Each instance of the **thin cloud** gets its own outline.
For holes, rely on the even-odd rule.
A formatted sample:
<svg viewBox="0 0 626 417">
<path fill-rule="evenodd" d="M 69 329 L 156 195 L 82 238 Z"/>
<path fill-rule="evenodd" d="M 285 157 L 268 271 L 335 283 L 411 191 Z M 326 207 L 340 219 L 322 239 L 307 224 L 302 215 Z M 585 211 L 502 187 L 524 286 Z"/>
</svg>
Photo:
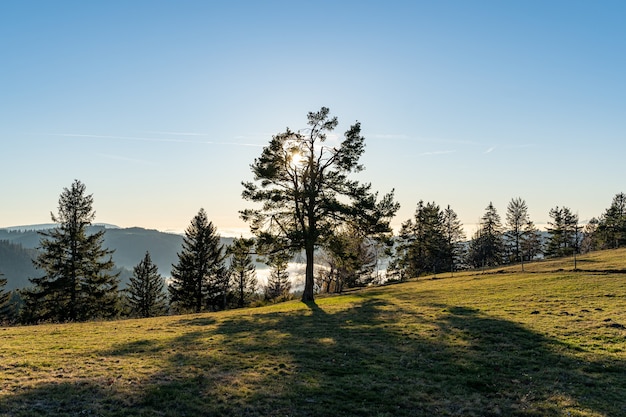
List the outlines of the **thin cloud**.
<svg viewBox="0 0 626 417">
<path fill-rule="evenodd" d="M 259 147 L 263 147 L 264 145 L 249 143 L 226 142 L 214 141 L 202 141 L 185 139 L 169 138 L 136 137 L 125 136 L 107 135 L 81 134 L 74 134 L 66 133 L 64 134 L 51 134 L 55 136 L 74 138 L 103 139 L 123 140 L 130 141 L 156 142 L 169 143 L 178 143 L 201 144 L 219 145 L 240 146 Z M 188 136 L 191 134 L 185 134 Z"/>
<path fill-rule="evenodd" d="M 120 161 L 129 162 L 134 164 L 153 165 L 154 165 L 154 163 L 149 161 L 133 158 L 117 155 L 98 153 L 97 155 L 104 158 L 109 159 Z"/>
<path fill-rule="evenodd" d="M 491 147 L 484 152 L 486 154 L 492 153 L 495 149 L 495 147 Z"/>
<path fill-rule="evenodd" d="M 442 155 L 449 154 L 458 152 L 455 150 L 448 150 L 446 151 L 436 151 L 420 153 L 418 156 L 423 156 Z"/>
</svg>

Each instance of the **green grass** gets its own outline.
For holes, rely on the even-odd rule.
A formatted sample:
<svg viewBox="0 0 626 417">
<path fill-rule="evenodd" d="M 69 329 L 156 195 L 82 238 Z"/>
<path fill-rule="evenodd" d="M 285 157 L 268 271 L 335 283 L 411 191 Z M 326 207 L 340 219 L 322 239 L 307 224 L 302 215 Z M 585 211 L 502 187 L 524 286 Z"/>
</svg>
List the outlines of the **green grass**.
<svg viewBox="0 0 626 417">
<path fill-rule="evenodd" d="M 626 416 L 626 273 L 626 250 L 595 253 L 581 258 L 576 272 L 570 259 L 528 264 L 522 274 L 519 266 L 478 273 L 462 273 L 357 291 L 341 296 L 320 298 L 313 304 L 290 302 L 267 307 L 207 314 L 109 322 L 0 328 L 0 415 L 15 416 L 498 416 Z"/>
</svg>

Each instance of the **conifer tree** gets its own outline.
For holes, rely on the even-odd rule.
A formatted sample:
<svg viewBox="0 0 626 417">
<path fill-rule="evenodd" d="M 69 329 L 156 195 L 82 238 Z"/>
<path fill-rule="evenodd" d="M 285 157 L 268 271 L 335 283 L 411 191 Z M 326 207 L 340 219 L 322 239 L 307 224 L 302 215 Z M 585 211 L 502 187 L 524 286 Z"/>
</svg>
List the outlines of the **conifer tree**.
<svg viewBox="0 0 626 417">
<path fill-rule="evenodd" d="M 521 198 L 514 198 L 509 203 L 507 207 L 506 222 L 508 229 L 505 234 L 509 241 L 512 249 L 514 261 L 519 261 L 521 264 L 521 270 L 524 271 L 524 258 L 522 248 L 524 239 L 526 238 L 526 227 L 529 221 L 528 208 L 526 202 Z"/>
<path fill-rule="evenodd" d="M 220 237 L 213 223 L 208 221 L 205 210 L 201 208 L 185 231 L 182 250 L 178 255 L 178 263 L 172 268 L 172 281 L 169 287 L 172 303 L 180 310 L 190 310 L 196 312 L 224 308 L 228 284 L 228 277 L 224 263 L 225 257 L 223 247 L 220 243 Z"/>
<path fill-rule="evenodd" d="M 251 252 L 255 242 L 251 239 L 239 238 L 234 240 L 232 244 L 227 250 L 227 254 L 230 255 L 230 267 L 229 269 L 231 281 L 231 285 L 236 301 L 237 307 L 244 307 L 252 295 L 256 292 L 258 282 L 256 276 L 256 269 L 252 259 Z"/>
<path fill-rule="evenodd" d="M 546 247 L 545 254 L 548 257 L 557 257 L 568 256 L 578 252 L 580 244 L 579 240 L 578 215 L 574 213 L 567 207 L 557 207 L 550 210 L 549 215 L 552 220 L 548 222 L 549 225 L 547 229 L 549 236 Z"/>
<path fill-rule="evenodd" d="M 468 253 L 468 263 L 475 267 L 489 267 L 501 264 L 503 259 L 503 251 L 504 247 L 502 227 L 500 217 L 492 202 L 490 202 L 480 222 L 479 228 L 470 242 Z"/>
<path fill-rule="evenodd" d="M 461 261 L 464 255 L 464 243 L 466 236 L 461 223 L 455 211 L 448 204 L 447 208 L 443 211 L 443 228 L 445 247 L 445 254 L 449 261 L 448 269 L 452 274 L 456 270 L 457 266 Z"/>
<path fill-rule="evenodd" d="M 30 321 L 48 320 L 57 321 L 82 321 L 97 318 L 109 318 L 115 316 L 119 310 L 118 275 L 111 272 L 114 266 L 111 255 L 113 251 L 103 248 L 104 229 L 88 234 L 87 228 L 95 218 L 92 195 L 87 195 L 85 185 L 76 179 L 69 189 L 65 187 L 59 198 L 58 215 L 51 214 L 52 222 L 59 224 L 55 228 L 41 233 L 40 254 L 34 262 L 35 266 L 44 271 L 44 276 L 30 280 L 34 287 L 22 291 L 25 301 L 25 320 Z"/>
<path fill-rule="evenodd" d="M 144 257 L 133 269 L 133 274 L 130 278 L 129 285 L 127 289 L 127 299 L 131 309 L 132 314 L 141 317 L 152 317 L 161 315 L 165 313 L 167 308 L 167 297 L 164 291 L 165 284 L 163 277 L 159 274 L 157 265 L 152 262 L 149 252 L 147 251 Z"/>
<path fill-rule="evenodd" d="M 620 193 L 614 196 L 614 197 L 611 205 L 600 218 L 597 227 L 597 235 L 602 248 L 611 249 L 620 247 L 626 245 L 626 194 Z"/>
<path fill-rule="evenodd" d="M 6 312 L 7 306 L 11 297 L 11 293 L 4 290 L 7 283 L 7 280 L 2 272 L 0 272 L 0 319 L 2 319 Z"/>
<path fill-rule="evenodd" d="M 278 301 L 286 299 L 291 289 L 291 283 L 289 279 L 288 264 L 290 257 L 284 253 L 277 253 L 268 257 L 268 265 L 270 266 L 271 270 L 265 290 L 265 299 L 273 301 Z"/>
</svg>

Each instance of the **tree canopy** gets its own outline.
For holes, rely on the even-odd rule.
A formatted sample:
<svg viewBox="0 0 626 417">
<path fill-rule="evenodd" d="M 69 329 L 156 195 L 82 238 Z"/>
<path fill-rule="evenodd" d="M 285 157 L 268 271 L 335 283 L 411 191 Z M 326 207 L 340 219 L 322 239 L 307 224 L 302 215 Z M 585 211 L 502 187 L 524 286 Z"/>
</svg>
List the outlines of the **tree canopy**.
<svg viewBox="0 0 626 417">
<path fill-rule="evenodd" d="M 213 223 L 208 220 L 205 210 L 201 208 L 185 231 L 182 250 L 178 255 L 178 263 L 172 268 L 172 280 L 169 288 L 172 303 L 176 305 L 179 310 L 190 310 L 196 312 L 200 312 L 206 309 L 211 310 L 224 308 L 228 283 L 228 275 L 224 263 L 225 257 L 223 245 L 220 244 L 220 237 Z"/>
<path fill-rule="evenodd" d="M 322 107 L 320 111 L 308 113 L 308 129 L 296 132 L 289 129 L 274 136 L 251 166 L 255 182 L 243 182 L 243 199 L 262 204 L 261 208 L 247 209 L 241 212 L 242 219 L 250 223 L 252 232 L 258 237 L 261 249 L 267 251 L 294 251 L 304 250 L 306 258 L 305 283 L 302 300 L 309 301 L 314 299 L 314 265 L 315 249 L 326 245 L 339 226 L 349 222 L 358 227 L 365 234 L 370 235 L 390 232 L 389 222 L 400 206 L 393 201 L 393 191 L 377 202 L 377 193 L 371 192 L 371 183 L 363 184 L 349 178 L 349 174 L 361 171 L 365 168 L 359 162 L 365 146 L 360 124 L 356 123 L 347 130 L 341 142 L 334 146 L 327 144 L 328 134 L 336 128 L 338 121 L 336 117 L 331 117 L 328 108 Z"/>
<path fill-rule="evenodd" d="M 51 214 L 52 221 L 59 225 L 55 228 L 41 233 L 40 250 L 38 257 L 34 262 L 37 267 L 44 271 L 44 276 L 30 280 L 34 287 L 24 290 L 26 321 L 52 320 L 57 321 L 81 321 L 97 318 L 114 317 L 119 312 L 118 275 L 110 272 L 114 266 L 110 250 L 103 248 L 104 229 L 88 235 L 86 229 L 96 217 L 93 208 L 93 196 L 86 194 L 86 186 L 76 179 L 70 188 L 64 188 L 59 198 L 58 215 Z"/>
</svg>

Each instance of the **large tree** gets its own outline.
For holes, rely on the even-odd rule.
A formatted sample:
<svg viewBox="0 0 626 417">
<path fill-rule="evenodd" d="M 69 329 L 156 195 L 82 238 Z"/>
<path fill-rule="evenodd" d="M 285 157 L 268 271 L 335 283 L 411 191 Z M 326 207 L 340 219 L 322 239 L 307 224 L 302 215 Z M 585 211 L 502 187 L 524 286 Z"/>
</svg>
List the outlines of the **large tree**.
<svg viewBox="0 0 626 417">
<path fill-rule="evenodd" d="M 502 263 L 504 245 L 502 227 L 500 217 L 492 203 L 490 202 L 485 211 L 485 213 L 481 219 L 479 227 L 469 245 L 468 255 L 468 263 L 475 267 L 489 267 L 498 265 Z"/>
<path fill-rule="evenodd" d="M 529 221 L 530 221 L 526 202 L 520 197 L 511 199 L 507 207 L 506 220 L 507 231 L 504 233 L 508 239 L 507 243 L 508 243 L 512 251 L 512 255 L 515 262 L 520 261 L 522 272 L 524 269 L 523 242 L 527 235 L 527 226 Z"/>
<path fill-rule="evenodd" d="M 443 230 L 445 246 L 445 255 L 447 256 L 449 264 L 447 269 L 452 273 L 454 272 L 463 257 L 465 250 L 465 244 L 466 236 L 461 223 L 455 211 L 448 205 L 446 209 L 443 212 Z"/>
<path fill-rule="evenodd" d="M 89 234 L 87 228 L 95 218 L 93 207 L 93 196 L 86 194 L 86 186 L 76 179 L 69 188 L 64 188 L 60 196 L 57 215 L 51 214 L 52 221 L 58 225 L 53 229 L 41 232 L 40 253 L 34 262 L 35 266 L 44 271 L 45 275 L 30 280 L 34 287 L 23 291 L 27 321 L 51 320 L 56 321 L 81 321 L 97 318 L 107 318 L 115 316 L 119 310 L 118 275 L 111 272 L 114 266 L 111 255 L 113 251 L 103 248 L 105 229 Z"/>
<path fill-rule="evenodd" d="M 152 317 L 161 315 L 165 313 L 167 309 L 167 296 L 164 291 L 165 285 L 164 278 L 159 274 L 157 265 L 153 263 L 149 252 L 146 252 L 144 257 L 133 269 L 133 274 L 130 278 L 129 285 L 127 289 L 127 299 L 132 313 L 140 317 Z"/>
<path fill-rule="evenodd" d="M 228 248 L 226 253 L 230 256 L 230 265 L 229 269 L 231 284 L 231 288 L 235 297 L 237 307 L 244 307 L 257 290 L 258 281 L 256 275 L 256 269 L 252 259 L 252 253 L 254 246 L 254 240 L 241 237 L 233 240 L 233 243 Z"/>
<path fill-rule="evenodd" d="M 403 223 L 400 232 L 398 250 L 400 258 L 399 264 L 403 265 L 404 272 L 410 276 L 417 277 L 425 273 L 432 273 L 441 272 L 449 264 L 449 257 L 446 252 L 447 244 L 445 232 L 444 215 L 439 206 L 433 202 L 424 204 L 423 200 L 419 201 L 413 218 Z"/>
<path fill-rule="evenodd" d="M 172 303 L 180 310 L 190 310 L 196 312 L 200 312 L 205 309 L 214 310 L 224 306 L 226 296 L 228 277 L 224 263 L 225 259 L 224 249 L 220 242 L 220 237 L 213 223 L 208 221 L 205 210 L 201 208 L 184 233 L 182 251 L 178 253 L 178 263 L 172 268 L 172 280 L 169 288 Z"/>
<path fill-rule="evenodd" d="M 304 250 L 306 258 L 305 284 L 302 297 L 303 302 L 314 300 L 314 260 L 316 248 L 324 246 L 342 224 L 349 222 L 356 225 L 369 235 L 391 232 L 389 222 L 399 207 L 393 200 L 393 191 L 377 202 L 377 193 L 372 193 L 370 184 L 363 184 L 348 178 L 349 174 L 364 170 L 359 160 L 364 150 L 364 138 L 361 134 L 360 122 L 355 123 L 346 131 L 343 139 L 335 146 L 327 145 L 327 135 L 335 129 L 338 123 L 337 117 L 330 117 L 328 108 L 323 107 L 320 111 L 308 113 L 308 129 L 296 132 L 289 129 L 274 136 L 251 166 L 255 182 L 244 182 L 243 199 L 263 204 L 260 208 L 241 211 L 242 218 L 251 224 L 251 229 L 259 239 L 262 248 L 267 251 L 295 251 Z"/>
<path fill-rule="evenodd" d="M 622 193 L 618 193 L 614 197 L 611 205 L 600 218 L 597 228 L 597 236 L 602 248 L 610 249 L 620 247 L 626 245 L 626 194 Z"/>
<path fill-rule="evenodd" d="M 552 220 L 548 222 L 548 226 L 547 231 L 549 235 L 545 251 L 546 257 L 559 257 L 572 255 L 579 251 L 580 241 L 580 232 L 578 224 L 578 215 L 572 212 L 571 208 L 565 207 L 556 207 L 550 210 L 549 215 Z"/>
</svg>

